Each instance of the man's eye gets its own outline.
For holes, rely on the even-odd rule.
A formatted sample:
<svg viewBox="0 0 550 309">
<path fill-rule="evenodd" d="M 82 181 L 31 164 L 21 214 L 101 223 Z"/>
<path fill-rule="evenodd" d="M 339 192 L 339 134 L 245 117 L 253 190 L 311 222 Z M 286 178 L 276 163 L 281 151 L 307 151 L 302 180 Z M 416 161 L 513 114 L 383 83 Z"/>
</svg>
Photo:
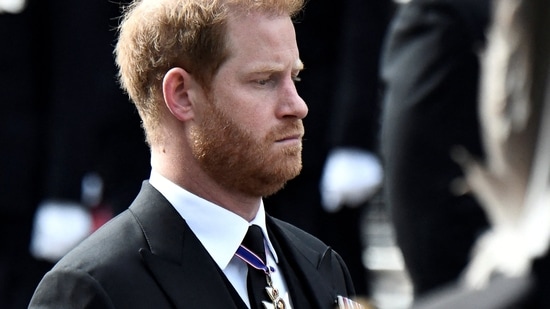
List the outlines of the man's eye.
<svg viewBox="0 0 550 309">
<path fill-rule="evenodd" d="M 259 80 L 256 82 L 260 85 L 267 85 L 270 81 L 270 79 L 262 79 L 264 80 Z"/>
</svg>

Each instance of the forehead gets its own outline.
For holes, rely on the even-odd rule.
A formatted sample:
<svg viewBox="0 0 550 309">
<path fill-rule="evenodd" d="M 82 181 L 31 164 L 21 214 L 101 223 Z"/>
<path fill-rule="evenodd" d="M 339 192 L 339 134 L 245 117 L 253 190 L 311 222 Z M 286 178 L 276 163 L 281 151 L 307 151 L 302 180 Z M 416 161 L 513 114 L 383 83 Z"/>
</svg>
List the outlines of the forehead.
<svg viewBox="0 0 550 309">
<path fill-rule="evenodd" d="M 227 27 L 227 41 L 230 52 L 230 58 L 245 58 L 247 64 L 252 65 L 256 62 L 268 61 L 273 62 L 291 62 L 294 67 L 299 61 L 299 55 L 293 23 L 290 16 L 269 14 L 260 12 L 249 12 L 245 14 L 232 15 L 228 20 Z"/>
</svg>

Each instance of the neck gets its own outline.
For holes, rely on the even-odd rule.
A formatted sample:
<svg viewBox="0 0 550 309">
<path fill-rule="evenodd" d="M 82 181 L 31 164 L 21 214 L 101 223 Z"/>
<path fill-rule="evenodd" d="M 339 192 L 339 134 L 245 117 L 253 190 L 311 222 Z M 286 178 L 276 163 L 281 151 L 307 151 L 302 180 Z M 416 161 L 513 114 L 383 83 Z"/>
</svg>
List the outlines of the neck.
<svg viewBox="0 0 550 309">
<path fill-rule="evenodd" d="M 172 182 L 190 192 L 198 196 L 230 211 L 240 216 L 249 222 L 255 218 L 260 206 L 262 197 L 260 196 L 253 196 L 225 188 L 201 169 L 195 160 L 186 160 L 184 156 L 170 156 L 168 151 L 164 149 L 157 151 L 153 149 L 151 157 L 152 168 L 158 173 Z"/>
</svg>

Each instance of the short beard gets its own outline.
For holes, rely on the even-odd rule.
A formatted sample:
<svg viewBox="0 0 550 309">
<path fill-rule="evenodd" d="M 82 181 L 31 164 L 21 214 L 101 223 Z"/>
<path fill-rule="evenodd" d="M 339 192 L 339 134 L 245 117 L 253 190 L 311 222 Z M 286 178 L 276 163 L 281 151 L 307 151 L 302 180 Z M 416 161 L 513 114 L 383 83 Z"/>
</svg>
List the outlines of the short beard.
<svg viewBox="0 0 550 309">
<path fill-rule="evenodd" d="M 235 123 L 212 103 L 208 101 L 209 107 L 208 118 L 192 130 L 192 150 L 199 163 L 206 172 L 221 185 L 230 190 L 234 190 L 252 196 L 269 196 L 283 188 L 287 181 L 294 178 L 300 173 L 302 166 L 301 154 L 302 150 L 301 144 L 287 147 L 276 153 L 270 149 L 273 145 L 274 141 L 297 132 L 303 133 L 303 125 L 301 120 L 294 119 L 274 129 L 262 140 L 255 139 L 253 134 Z"/>
</svg>

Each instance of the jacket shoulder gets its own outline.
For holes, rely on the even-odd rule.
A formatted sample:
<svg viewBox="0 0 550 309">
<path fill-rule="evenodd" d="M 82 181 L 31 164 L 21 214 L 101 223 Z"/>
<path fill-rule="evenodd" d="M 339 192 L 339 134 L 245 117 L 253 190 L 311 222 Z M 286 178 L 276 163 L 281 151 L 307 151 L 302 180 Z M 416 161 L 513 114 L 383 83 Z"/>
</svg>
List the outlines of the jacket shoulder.
<svg viewBox="0 0 550 309">
<path fill-rule="evenodd" d="M 337 291 L 339 295 L 355 296 L 355 291 L 349 271 L 345 262 L 339 254 L 321 240 L 307 232 L 289 223 L 272 217 L 268 217 L 274 226 L 279 229 L 281 234 L 285 237 L 285 241 L 290 242 L 291 245 L 287 244 L 289 248 L 295 248 L 293 257 L 295 258 L 300 255 L 306 258 L 314 267 L 320 276 L 318 279 L 325 282 L 332 287 L 332 291 Z"/>
<path fill-rule="evenodd" d="M 322 241 L 313 235 L 289 223 L 276 218 L 270 217 L 273 221 L 273 223 L 289 236 L 295 238 L 294 240 L 299 242 L 302 244 L 307 246 L 320 253 L 330 249 L 330 247 Z"/>
</svg>

